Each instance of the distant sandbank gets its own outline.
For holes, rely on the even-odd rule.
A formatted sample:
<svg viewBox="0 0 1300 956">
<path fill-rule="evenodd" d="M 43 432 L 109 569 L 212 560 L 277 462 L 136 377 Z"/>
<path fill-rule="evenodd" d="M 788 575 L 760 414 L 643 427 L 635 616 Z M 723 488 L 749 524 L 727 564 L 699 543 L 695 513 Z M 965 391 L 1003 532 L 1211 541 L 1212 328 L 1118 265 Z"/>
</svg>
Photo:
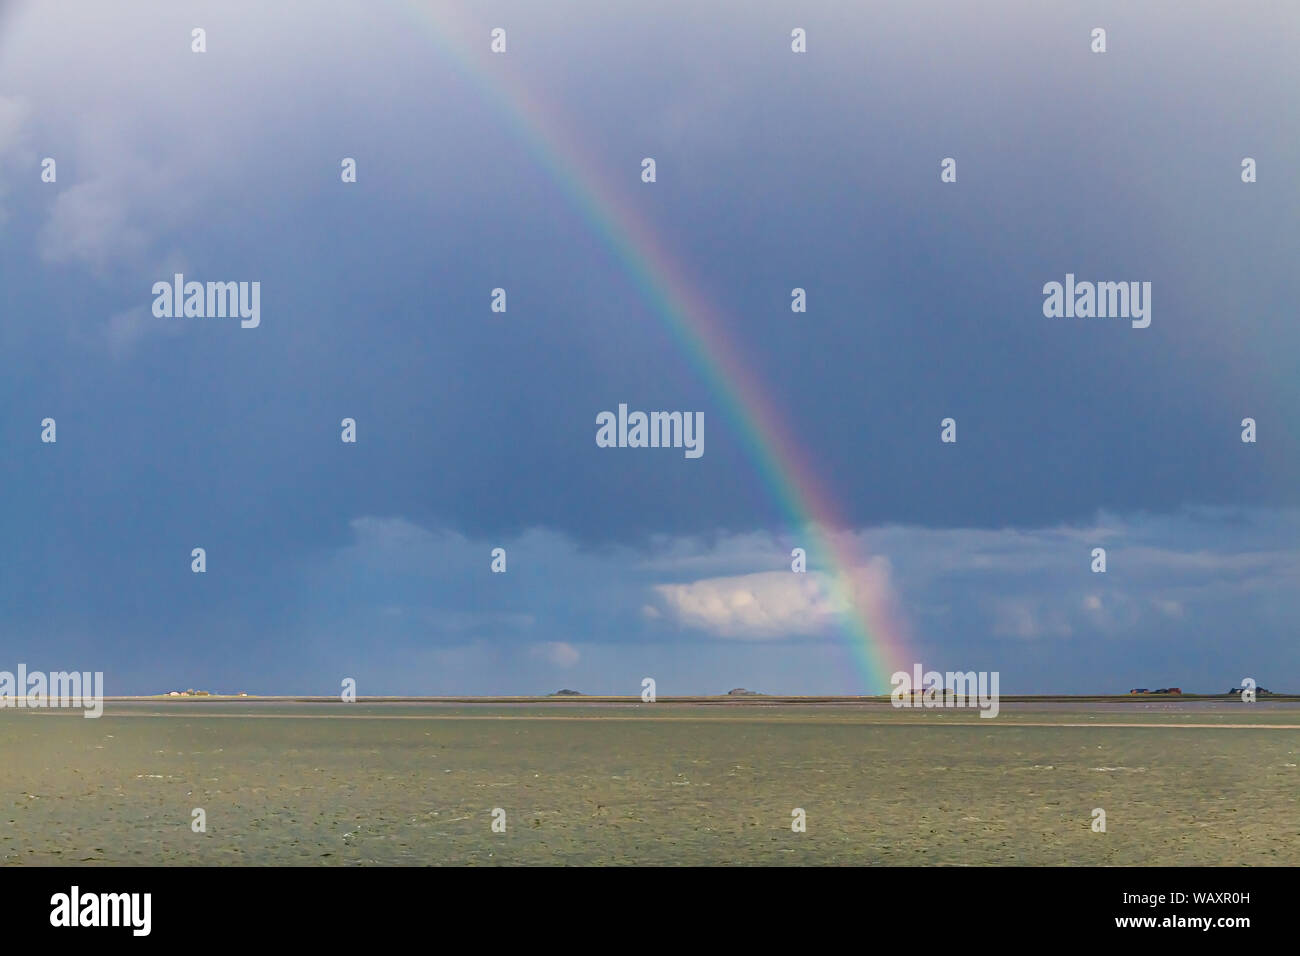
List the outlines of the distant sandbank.
<svg viewBox="0 0 1300 956">
<path fill-rule="evenodd" d="M 487 696 L 359 696 L 355 698 L 356 703 L 456 704 L 548 704 L 567 706 L 605 703 L 634 704 L 643 702 L 639 696 L 589 695 Z M 700 696 L 658 696 L 656 703 L 709 704 L 751 707 L 769 705 L 867 705 L 890 704 L 890 695 L 856 696 L 825 696 L 763 695 L 755 694 L 741 697 L 726 695 Z M 1138 703 L 1223 702 L 1240 699 L 1236 694 L 1129 695 L 1004 695 L 999 698 L 1004 703 Z M 105 701 L 127 702 L 132 701 L 195 703 L 207 702 L 344 703 L 339 696 L 281 695 L 233 695 L 211 694 L 188 696 L 159 695 L 105 696 Z M 1300 701 L 1300 694 L 1269 694 L 1258 701 Z"/>
</svg>

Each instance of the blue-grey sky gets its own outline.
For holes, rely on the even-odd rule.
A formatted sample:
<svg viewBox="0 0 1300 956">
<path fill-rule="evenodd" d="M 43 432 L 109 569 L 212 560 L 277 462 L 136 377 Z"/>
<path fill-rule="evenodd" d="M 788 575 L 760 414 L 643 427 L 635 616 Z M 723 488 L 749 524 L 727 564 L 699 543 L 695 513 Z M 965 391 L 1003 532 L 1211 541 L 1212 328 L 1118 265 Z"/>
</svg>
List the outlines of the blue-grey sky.
<svg viewBox="0 0 1300 956">
<path fill-rule="evenodd" d="M 1000 671 L 1002 692 L 1113 692 L 1144 685 L 1220 691 L 1248 676 L 1273 689 L 1300 688 L 1300 410 L 1297 406 L 1300 107 L 1294 6 L 1221 4 L 681 3 L 169 3 L 7 3 L 0 14 L 0 476 L 0 668 L 104 670 L 108 694 L 184 690 L 335 693 L 346 676 L 365 694 L 543 693 L 561 687 L 633 695 L 653 675 L 661 693 L 862 693 L 888 689 L 858 669 L 815 553 L 808 578 L 794 578 L 788 552 L 811 536 L 790 522 L 726 411 L 726 386 L 706 374 L 637 284 L 568 178 L 498 96 L 500 90 L 613 188 L 613 205 L 648 225 L 716 315 L 739 360 L 797 437 L 799 459 L 827 488 L 841 523 L 827 530 L 862 560 L 850 573 L 891 598 L 907 634 L 906 665 Z M 618 407 L 703 412 L 706 452 L 596 447 L 596 414 Z M 178 272 L 195 281 L 260 281 L 262 321 L 154 317 L 152 286 Z M 1151 321 L 1045 318 L 1042 287 L 1070 273 L 1082 280 L 1151 282 Z M 956 418 L 958 442 L 941 443 L 939 421 Z M 807 289 L 808 312 L 791 312 L 791 288 Z M 1107 573 L 1090 571 L 1092 548 L 1107 548 Z M 494 547 L 507 549 L 507 573 L 489 571 Z M 492 28 L 507 30 L 507 52 L 489 51 Z M 341 182 L 342 158 L 357 159 L 357 183 Z M 957 159 L 957 182 L 939 181 L 943 158 Z M 357 443 L 340 441 L 342 418 L 357 420 Z M 1242 158 L 1257 160 L 1258 182 L 1242 183 Z M 1091 52 L 1093 27 L 1107 29 L 1107 52 Z M 793 28 L 807 30 L 807 53 L 791 52 Z M 507 312 L 489 310 L 495 287 L 507 289 Z M 191 573 L 194 547 L 206 548 L 207 572 Z M 57 420 L 57 443 L 40 441 L 44 418 Z M 1258 441 L 1240 441 L 1244 417 L 1257 421 Z M 641 182 L 645 156 L 656 158 L 657 181 Z M 206 53 L 191 52 L 193 28 L 206 30 Z"/>
</svg>

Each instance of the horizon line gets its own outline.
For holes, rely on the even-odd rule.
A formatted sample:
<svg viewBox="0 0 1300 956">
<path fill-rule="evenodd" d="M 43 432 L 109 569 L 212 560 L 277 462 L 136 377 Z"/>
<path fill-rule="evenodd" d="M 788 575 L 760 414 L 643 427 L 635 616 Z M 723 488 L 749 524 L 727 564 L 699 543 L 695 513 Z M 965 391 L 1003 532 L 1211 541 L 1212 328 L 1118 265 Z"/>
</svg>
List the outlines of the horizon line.
<svg viewBox="0 0 1300 956">
<path fill-rule="evenodd" d="M 657 696 L 654 702 L 644 700 L 638 695 L 616 695 L 554 692 L 547 694 L 519 695 L 358 695 L 351 701 L 344 701 L 340 695 L 276 694 L 168 693 L 106 696 L 102 699 L 107 702 L 198 700 L 328 703 L 379 702 L 443 703 L 550 702 L 578 701 L 622 703 L 670 703 L 760 701 L 772 703 L 819 703 L 890 702 L 894 695 L 773 694 L 761 693 Z M 1241 692 L 1240 688 L 1225 692 L 1201 692 L 1158 693 L 998 694 L 998 700 L 1005 702 L 1176 700 L 1215 700 L 1238 699 Z M 1300 693 L 1265 691 L 1262 696 L 1276 700 L 1300 701 Z M 921 690 L 903 696 L 925 696 Z"/>
</svg>

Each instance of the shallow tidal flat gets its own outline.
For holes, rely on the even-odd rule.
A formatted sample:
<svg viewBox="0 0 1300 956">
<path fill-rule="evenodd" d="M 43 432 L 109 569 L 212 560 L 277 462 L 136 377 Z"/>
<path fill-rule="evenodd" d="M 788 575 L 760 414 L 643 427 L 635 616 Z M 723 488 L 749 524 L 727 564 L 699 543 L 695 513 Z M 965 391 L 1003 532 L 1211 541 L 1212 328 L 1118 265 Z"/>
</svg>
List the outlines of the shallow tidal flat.
<svg viewBox="0 0 1300 956">
<path fill-rule="evenodd" d="M 976 712 L 895 710 L 884 704 L 600 704 L 561 702 L 519 705 L 233 702 L 187 700 L 110 702 L 102 719 L 86 720 L 77 712 L 0 710 L 0 864 L 780 864 L 973 865 L 1300 864 L 1300 705 L 1292 703 L 1004 704 L 997 719 L 979 719 Z M 1091 832 L 1093 808 L 1106 810 L 1107 833 Z M 807 833 L 790 831 L 794 807 L 807 813 Z M 492 833 L 492 809 L 505 809 L 507 832 Z M 207 833 L 191 832 L 193 809 L 206 811 Z"/>
</svg>

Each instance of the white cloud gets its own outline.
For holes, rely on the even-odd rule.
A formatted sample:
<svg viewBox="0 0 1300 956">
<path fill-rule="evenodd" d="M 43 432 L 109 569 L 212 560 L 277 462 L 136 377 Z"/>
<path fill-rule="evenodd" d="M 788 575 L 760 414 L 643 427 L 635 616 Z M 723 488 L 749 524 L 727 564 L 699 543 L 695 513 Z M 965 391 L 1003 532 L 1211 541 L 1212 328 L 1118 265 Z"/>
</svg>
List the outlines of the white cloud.
<svg viewBox="0 0 1300 956">
<path fill-rule="evenodd" d="M 126 182 L 117 177 L 106 176 L 85 183 L 73 184 L 60 191 L 54 201 L 49 219 L 39 236 L 42 257 L 53 263 L 80 261 L 101 272 L 114 261 L 137 259 L 148 248 L 148 237 L 142 223 L 146 216 L 133 209 Z"/>
<path fill-rule="evenodd" d="M 530 651 L 532 656 L 562 668 L 568 668 L 577 664 L 581 656 L 578 650 L 566 642 L 546 642 L 531 646 Z"/>
<path fill-rule="evenodd" d="M 349 524 L 356 536 L 358 548 L 381 550 L 409 546 L 430 546 L 438 540 L 438 535 L 402 517 L 363 516 L 353 519 Z M 463 542 L 464 536 L 451 534 L 451 539 Z"/>
<path fill-rule="evenodd" d="M 87 266 L 97 275 L 121 270 L 152 275 L 174 249 L 185 246 L 192 229 L 206 229 L 264 189 L 267 130 L 276 138 L 276 163 L 296 164 L 322 116 L 355 115 L 353 99 L 374 88 L 350 82 L 355 72 L 401 63 L 408 72 L 419 69 L 418 62 L 393 55 L 412 40 L 391 29 L 402 14 L 357 3 L 339 5 L 326 17 L 304 0 L 273 4 L 227 1 L 203 13 L 210 48 L 204 55 L 189 52 L 193 14 L 161 0 L 136 0 L 128 11 L 106 12 L 102 4 L 72 0 L 58 7 L 34 2 L 18 8 L 0 35 L 0 156 L 17 142 L 33 142 L 57 160 L 59 175 L 46 221 L 29 227 L 46 262 Z M 39 168 L 30 167 L 30 182 L 38 183 Z"/>
<path fill-rule="evenodd" d="M 24 98 L 9 96 L 0 96 L 0 156 L 5 156 L 17 151 L 24 141 L 27 122 L 30 114 L 30 107 Z"/>
<path fill-rule="evenodd" d="M 28 146 L 28 122 L 31 108 L 24 99 L 17 97 L 0 96 L 0 169 L 5 175 L 0 177 L 0 202 L 4 199 L 7 189 L 6 181 L 20 177 L 23 164 L 29 164 L 35 159 Z M 38 182 L 38 170 L 33 166 L 29 171 L 32 183 Z M 4 223 L 6 215 L 3 205 L 0 205 L 0 224 Z"/>
<path fill-rule="evenodd" d="M 1183 603 L 1175 600 L 1163 599 L 1152 599 L 1151 603 L 1159 611 L 1169 617 L 1174 618 L 1182 618 L 1185 612 Z"/>
<path fill-rule="evenodd" d="M 386 634 L 408 646 L 479 642 L 521 665 L 586 666 L 593 647 L 667 645 L 673 630 L 714 643 L 779 645 L 791 640 L 841 640 L 850 606 L 814 550 L 804 575 L 789 570 L 790 538 L 764 532 L 656 539 L 644 546 L 584 547 L 566 534 L 540 529 L 490 538 L 426 528 L 405 518 L 368 516 L 350 521 L 351 540 L 324 555 L 304 583 L 304 595 L 339 594 L 343 609 L 326 602 L 312 623 L 348 638 L 358 632 Z M 1159 645 L 1222 631 L 1229 621 L 1261 645 L 1278 641 L 1295 606 L 1294 571 L 1300 552 L 1283 544 L 1300 533 L 1300 513 L 1274 510 L 1210 524 L 1194 516 L 1110 518 L 1082 529 L 940 529 L 894 526 L 833 534 L 837 554 L 857 555 L 851 577 L 852 599 L 870 627 L 899 625 L 900 642 L 935 658 L 983 652 L 993 656 L 1021 653 L 1018 642 L 1041 642 L 1043 655 L 1083 653 L 1093 640 Z M 1088 554 L 1096 527 L 1108 529 L 1109 571 L 1092 574 Z M 491 574 L 490 551 L 498 545 L 507 549 L 509 572 Z M 820 536 L 810 531 L 794 537 L 812 542 Z M 581 647 L 581 662 L 567 665 L 574 651 Z"/>
<path fill-rule="evenodd" d="M 821 574 L 797 574 L 785 571 L 706 579 L 686 584 L 660 585 L 655 589 L 663 599 L 670 613 L 679 623 L 724 637 L 756 640 L 820 633 L 833 621 L 836 610 Z"/>
<path fill-rule="evenodd" d="M 1043 600 L 1029 597 L 995 598 L 991 603 L 992 610 L 988 629 L 995 635 L 1023 639 L 1057 638 L 1068 637 L 1073 633 L 1073 629 L 1061 611 Z"/>
<path fill-rule="evenodd" d="M 110 354 L 115 358 L 122 358 L 132 353 L 144 339 L 150 336 L 177 336 L 184 328 L 182 323 L 156 318 L 148 307 L 142 306 L 113 314 L 104 328 L 96 327 L 97 331 L 102 331 L 102 340 L 107 344 Z M 91 338 L 91 344 L 100 344 L 97 339 Z M 77 335 L 82 341 L 88 337 Z"/>
<path fill-rule="evenodd" d="M 665 584 L 655 587 L 670 617 L 679 624 L 729 639 L 765 640 L 825 634 L 851 607 L 850 602 L 879 601 L 889 596 L 889 564 L 882 559 L 873 559 L 870 563 L 853 571 L 848 582 L 854 595 L 838 592 L 834 577 L 822 572 L 775 571 L 704 579 L 684 584 Z"/>
</svg>

